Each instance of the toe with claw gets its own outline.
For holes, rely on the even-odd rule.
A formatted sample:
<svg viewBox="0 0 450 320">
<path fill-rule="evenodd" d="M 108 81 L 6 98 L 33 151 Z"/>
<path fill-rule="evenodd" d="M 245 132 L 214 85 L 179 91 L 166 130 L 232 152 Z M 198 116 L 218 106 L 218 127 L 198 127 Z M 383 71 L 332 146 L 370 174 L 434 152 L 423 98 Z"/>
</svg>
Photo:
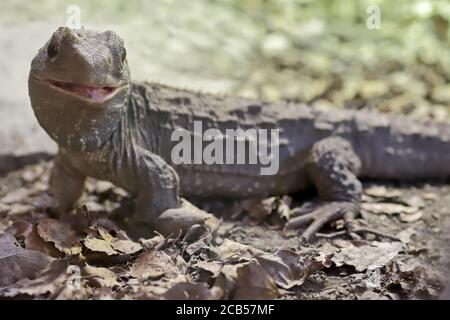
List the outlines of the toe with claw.
<svg viewBox="0 0 450 320">
<path fill-rule="evenodd" d="M 359 204 L 354 202 L 336 201 L 332 202 L 324 202 L 316 204 L 308 203 L 301 207 L 292 210 L 291 214 L 291 218 L 286 224 L 284 228 L 285 231 L 299 229 L 307 225 L 308 226 L 302 235 L 303 240 L 310 241 L 315 234 L 325 225 L 338 219 L 343 218 L 346 225 L 346 230 L 349 235 L 353 237 L 357 236 L 352 230 L 351 220 L 359 213 Z"/>
</svg>

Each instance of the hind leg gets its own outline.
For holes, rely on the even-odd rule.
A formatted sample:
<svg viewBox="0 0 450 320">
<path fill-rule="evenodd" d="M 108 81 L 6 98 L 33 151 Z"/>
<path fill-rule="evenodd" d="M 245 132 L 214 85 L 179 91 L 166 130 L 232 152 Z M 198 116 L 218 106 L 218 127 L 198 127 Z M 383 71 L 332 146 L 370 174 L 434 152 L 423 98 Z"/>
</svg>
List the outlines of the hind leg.
<svg viewBox="0 0 450 320">
<path fill-rule="evenodd" d="M 359 212 L 362 190 L 361 182 L 358 180 L 357 175 L 360 169 L 360 161 L 349 142 L 342 138 L 336 137 L 329 137 L 314 144 L 306 155 L 306 160 L 305 169 L 308 177 L 318 191 L 320 202 L 316 204 L 306 206 L 293 210 L 293 217 L 286 224 L 285 229 L 296 229 L 308 225 L 302 236 L 308 242 L 325 224 L 343 217 L 346 221 L 350 221 Z"/>
</svg>

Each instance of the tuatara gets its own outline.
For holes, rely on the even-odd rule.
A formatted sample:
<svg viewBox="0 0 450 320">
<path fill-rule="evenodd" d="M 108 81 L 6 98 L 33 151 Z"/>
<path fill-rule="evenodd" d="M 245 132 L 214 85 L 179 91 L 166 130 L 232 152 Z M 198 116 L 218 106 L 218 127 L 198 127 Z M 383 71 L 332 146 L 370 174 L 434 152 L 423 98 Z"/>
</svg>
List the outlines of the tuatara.
<svg viewBox="0 0 450 320">
<path fill-rule="evenodd" d="M 358 178 L 397 179 L 407 180 L 450 176 L 450 123 L 417 122 L 405 116 L 396 116 L 367 111 L 337 110 L 322 112 L 301 104 L 285 102 L 266 102 L 238 97 L 209 94 L 179 89 L 155 83 L 131 83 L 123 40 L 112 31 L 98 32 L 84 29 L 76 30 L 61 26 L 39 51 L 32 62 L 29 77 L 29 93 L 35 114 L 40 124 L 59 146 L 50 178 L 49 189 L 56 202 L 56 210 L 62 212 L 69 210 L 81 195 L 86 176 L 108 180 L 127 190 L 136 197 L 135 218 L 154 228 L 168 230 L 176 228 L 173 220 L 160 218 L 167 212 L 182 216 L 181 198 L 247 198 L 286 194 L 313 187 L 317 189 L 320 201 L 312 205 L 295 209 L 295 214 L 286 224 L 287 229 L 296 229 L 310 224 L 302 236 L 308 240 L 326 223 L 341 218 L 350 221 L 358 213 L 361 199 L 362 186 Z M 212 127 L 223 133 L 228 129 L 279 129 L 278 169 L 275 175 L 261 175 L 262 164 L 214 163 L 174 163 L 172 153 L 175 143 L 172 138 L 173 131 L 182 129 L 194 136 L 194 121 L 200 121 L 204 130 Z"/>
</svg>

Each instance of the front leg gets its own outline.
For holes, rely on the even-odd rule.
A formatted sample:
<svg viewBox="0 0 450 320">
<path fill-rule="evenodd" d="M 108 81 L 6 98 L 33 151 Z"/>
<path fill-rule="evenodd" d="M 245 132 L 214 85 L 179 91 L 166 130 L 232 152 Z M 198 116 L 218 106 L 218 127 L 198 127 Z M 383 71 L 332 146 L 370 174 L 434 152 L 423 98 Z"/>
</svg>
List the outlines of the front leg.
<svg viewBox="0 0 450 320">
<path fill-rule="evenodd" d="M 82 174 L 75 169 L 66 161 L 61 153 L 58 153 L 54 160 L 49 181 L 49 192 L 53 201 L 53 209 L 56 213 L 61 215 L 67 213 L 74 205 L 80 197 L 82 193 L 86 176 Z"/>
<path fill-rule="evenodd" d="M 136 220 L 156 227 L 159 215 L 166 210 L 179 207 L 180 202 L 179 193 L 179 179 L 177 174 L 174 169 L 170 166 L 159 156 L 139 147 L 135 147 L 131 161 L 127 163 L 128 168 L 123 168 L 124 173 L 121 178 L 125 185 L 132 183 L 131 189 L 133 190 L 136 196 L 135 201 L 136 206 L 134 215 Z"/>
<path fill-rule="evenodd" d="M 306 224 L 310 224 L 303 234 L 303 238 L 308 241 L 319 229 L 327 223 L 340 218 L 350 221 L 359 211 L 362 192 L 362 185 L 356 176 L 359 172 L 361 164 L 350 143 L 345 139 L 338 137 L 329 137 L 314 144 L 309 151 L 307 155 L 306 168 L 307 175 L 317 189 L 321 202 L 315 205 L 309 205 L 293 210 L 293 218 L 289 220 L 285 227 L 287 229 L 296 229 Z"/>
<path fill-rule="evenodd" d="M 121 178 L 125 184 L 134 183 L 130 189 L 135 190 L 136 196 L 136 207 L 133 221 L 142 227 L 137 229 L 137 233 L 141 235 L 148 233 L 149 229 L 155 229 L 164 235 L 173 234 L 178 234 L 180 231 L 185 232 L 192 226 L 198 224 L 202 224 L 212 216 L 193 206 L 187 205 L 185 200 L 182 202 L 179 195 L 179 179 L 176 171 L 159 156 L 139 147 L 135 147 L 132 159 Z"/>
</svg>

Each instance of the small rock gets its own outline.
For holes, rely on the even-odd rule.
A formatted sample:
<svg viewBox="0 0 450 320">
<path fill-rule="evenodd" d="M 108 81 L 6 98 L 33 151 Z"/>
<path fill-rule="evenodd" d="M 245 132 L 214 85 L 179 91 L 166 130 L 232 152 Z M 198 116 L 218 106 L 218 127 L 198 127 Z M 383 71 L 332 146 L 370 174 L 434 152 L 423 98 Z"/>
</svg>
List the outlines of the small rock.
<svg viewBox="0 0 450 320">
<path fill-rule="evenodd" d="M 90 201 L 83 204 L 86 206 L 89 213 L 100 213 L 105 211 L 105 209 L 102 205 L 98 203 L 93 201 Z"/>
<path fill-rule="evenodd" d="M 10 206 L 0 202 L 0 216 L 4 216 L 5 215 L 9 212 L 10 208 Z"/>
<path fill-rule="evenodd" d="M 425 206 L 425 202 L 423 198 L 417 195 L 412 195 L 410 196 L 402 196 L 399 200 L 399 202 L 408 206 L 413 207 L 423 208 Z"/>
<path fill-rule="evenodd" d="M 1 200 L 1 202 L 4 204 L 11 204 L 19 202 L 24 199 L 30 195 L 31 191 L 25 188 L 21 188 L 8 192 Z"/>
<path fill-rule="evenodd" d="M 100 194 L 102 194 L 114 188 L 114 184 L 110 183 L 112 182 L 104 181 L 97 181 L 94 185 L 94 192 Z"/>
<path fill-rule="evenodd" d="M 9 212 L 10 215 L 20 215 L 32 212 L 35 208 L 34 206 L 25 204 L 16 204 L 12 206 Z"/>
<path fill-rule="evenodd" d="M 399 204 L 387 203 L 363 203 L 361 206 L 362 209 L 369 212 L 377 214 L 389 214 L 387 215 L 399 214 L 403 213 L 410 214 L 416 213 L 419 209 L 416 207 L 410 207 L 403 205 Z"/>
<path fill-rule="evenodd" d="M 401 191 L 397 190 L 389 190 L 384 186 L 372 186 L 368 188 L 367 187 L 364 191 L 364 195 L 365 194 L 372 197 L 381 198 L 393 198 L 398 197 L 402 195 Z"/>
<path fill-rule="evenodd" d="M 399 217 L 402 222 L 411 223 L 409 222 L 414 222 L 422 218 L 423 214 L 423 212 L 421 211 L 417 211 L 416 213 L 410 214 L 402 212 Z"/>
<path fill-rule="evenodd" d="M 416 231 L 412 228 L 408 228 L 401 231 L 397 234 L 397 236 L 400 240 L 402 242 L 406 244 L 410 242 L 413 235 L 415 235 Z"/>
<path fill-rule="evenodd" d="M 429 193 L 425 193 L 423 196 L 425 200 L 430 200 L 434 201 L 438 199 L 438 197 L 435 193 L 427 192 Z"/>
<path fill-rule="evenodd" d="M 25 170 L 22 174 L 22 180 L 29 183 L 30 182 L 32 182 L 36 180 L 42 175 L 44 171 L 44 167 L 40 165 L 35 165 L 37 166 L 34 166 Z"/>
</svg>

